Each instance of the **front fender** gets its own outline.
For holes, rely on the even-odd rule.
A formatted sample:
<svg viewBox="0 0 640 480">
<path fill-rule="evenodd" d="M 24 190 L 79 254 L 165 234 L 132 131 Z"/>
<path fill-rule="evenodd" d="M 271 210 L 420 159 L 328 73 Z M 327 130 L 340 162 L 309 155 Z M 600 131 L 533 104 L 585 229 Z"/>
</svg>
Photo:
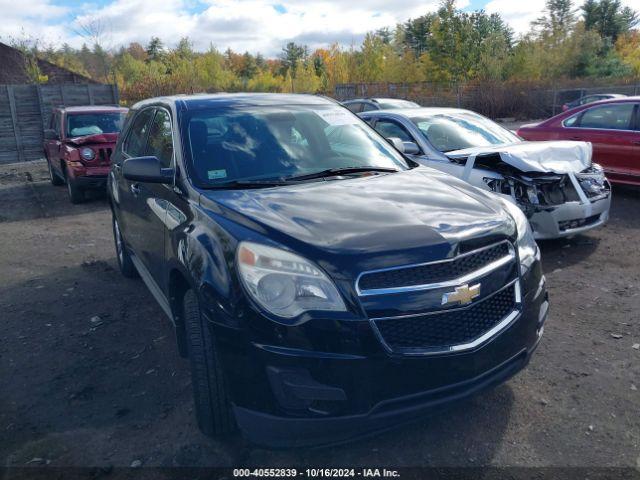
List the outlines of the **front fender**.
<svg viewBox="0 0 640 480">
<path fill-rule="evenodd" d="M 240 286 L 233 272 L 235 250 L 237 243 L 236 239 L 209 218 L 197 212 L 192 222 L 188 223 L 176 233 L 172 234 L 172 243 L 173 252 L 169 256 L 169 272 L 177 272 L 187 280 L 189 284 L 198 294 L 205 312 L 212 321 L 233 327 L 238 327 L 238 315 L 237 311 L 241 298 Z"/>
</svg>

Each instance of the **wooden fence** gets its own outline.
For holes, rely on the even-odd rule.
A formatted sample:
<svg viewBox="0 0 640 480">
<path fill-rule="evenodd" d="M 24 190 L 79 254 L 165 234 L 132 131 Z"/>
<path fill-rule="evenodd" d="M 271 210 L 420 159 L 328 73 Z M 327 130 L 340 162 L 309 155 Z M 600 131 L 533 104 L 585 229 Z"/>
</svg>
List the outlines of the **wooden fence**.
<svg viewBox="0 0 640 480">
<path fill-rule="evenodd" d="M 119 102 L 117 87 L 113 85 L 87 84 L 29 85 L 0 85 L 0 164 L 5 164 L 39 159 L 43 157 L 43 130 L 48 128 L 52 109 L 58 106 L 99 105 L 113 105 Z"/>
</svg>

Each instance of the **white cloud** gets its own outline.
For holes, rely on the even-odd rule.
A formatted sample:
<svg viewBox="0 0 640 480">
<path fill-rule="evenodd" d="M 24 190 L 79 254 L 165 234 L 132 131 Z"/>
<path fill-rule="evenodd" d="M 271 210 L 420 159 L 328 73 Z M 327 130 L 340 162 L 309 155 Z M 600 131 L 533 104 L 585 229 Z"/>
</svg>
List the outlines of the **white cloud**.
<svg viewBox="0 0 640 480">
<path fill-rule="evenodd" d="M 261 52 L 268 56 L 277 55 L 288 40 L 307 44 L 311 49 L 338 41 L 343 46 L 358 45 L 366 32 L 405 21 L 436 9 L 441 0 L 405 0 L 397 2 L 386 0 L 370 0 L 366 2 L 333 0 L 113 0 L 105 6 L 98 7 L 90 3 L 79 3 L 74 9 L 57 5 L 55 0 L 21 0 L 19 9 L 15 7 L 15 0 L 0 0 L 0 10 L 3 14 L 3 21 L 0 25 L 0 37 L 19 36 L 23 32 L 51 43 L 68 42 L 78 47 L 85 40 L 76 34 L 79 24 L 97 20 L 104 29 L 103 42 L 107 48 L 116 48 L 134 41 L 146 44 L 152 36 L 158 36 L 169 46 L 175 45 L 181 37 L 189 36 L 198 50 L 206 49 L 211 44 L 222 50 L 229 47 L 237 51 Z M 529 30 L 530 22 L 540 16 L 544 8 L 545 0 L 489 0 L 485 7 L 487 13 L 498 12 L 519 34 Z M 458 9 L 469 6 L 469 0 L 457 0 Z M 622 0 L 630 6 L 638 0 Z"/>
<path fill-rule="evenodd" d="M 489 13 L 499 13 L 502 17 L 514 30 L 518 34 L 526 33 L 530 28 L 531 22 L 542 16 L 545 6 L 546 0 L 528 0 L 524 1 L 508 0 L 491 0 L 485 5 L 485 10 Z M 638 0 L 622 0 L 623 5 L 636 9 L 638 8 Z M 583 3 L 578 0 L 575 4 L 578 16 L 580 13 L 579 6 Z"/>
<path fill-rule="evenodd" d="M 11 37 L 20 39 L 27 37 L 54 42 L 59 42 L 64 35 L 64 30 L 60 24 L 65 16 L 69 14 L 68 8 L 56 5 L 49 0 L 22 0 L 18 3 L 14 0 L 0 0 L 0 12 L 2 12 L 2 22 L 0 22 L 0 37 L 7 39 Z"/>
<path fill-rule="evenodd" d="M 211 43 L 220 49 L 231 48 L 238 51 L 259 51 L 268 56 L 276 55 L 287 41 L 303 42 L 313 48 L 337 41 L 346 47 L 352 43 L 358 44 L 366 32 L 398 23 L 436 9 L 440 0 L 405 0 L 399 4 L 385 0 L 373 0 L 366 2 L 345 2 L 341 0 L 205 0 L 115 0 L 100 9 L 88 4 L 81 4 L 73 11 L 55 5 L 55 0 L 26 0 L 27 8 L 15 9 L 10 22 L 0 26 L 0 36 L 20 35 L 21 31 L 53 43 L 68 42 L 78 47 L 84 40 L 75 33 L 79 25 L 97 20 L 104 30 L 103 40 L 105 46 L 114 48 L 136 41 L 146 44 L 152 36 L 158 36 L 168 45 L 175 45 L 181 37 L 189 36 L 198 49 L 206 49 Z M 0 11 L 9 11 L 12 0 L 0 0 Z M 467 6 L 469 0 L 459 0 L 459 7 Z"/>
</svg>

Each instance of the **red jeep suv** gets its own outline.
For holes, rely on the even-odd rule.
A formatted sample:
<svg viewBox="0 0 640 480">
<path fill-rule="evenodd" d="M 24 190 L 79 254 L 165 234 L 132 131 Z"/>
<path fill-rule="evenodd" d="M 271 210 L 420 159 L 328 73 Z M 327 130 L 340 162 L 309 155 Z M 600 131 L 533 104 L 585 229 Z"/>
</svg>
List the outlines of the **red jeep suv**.
<svg viewBox="0 0 640 480">
<path fill-rule="evenodd" d="M 61 185 L 66 183 L 70 200 L 73 204 L 84 201 L 84 191 L 88 188 L 104 188 L 110 168 L 110 158 L 127 112 L 127 108 L 104 106 L 80 106 L 78 107 L 61 107 L 53 110 L 49 129 L 44 131 L 44 152 L 48 165 L 52 185 Z"/>
</svg>

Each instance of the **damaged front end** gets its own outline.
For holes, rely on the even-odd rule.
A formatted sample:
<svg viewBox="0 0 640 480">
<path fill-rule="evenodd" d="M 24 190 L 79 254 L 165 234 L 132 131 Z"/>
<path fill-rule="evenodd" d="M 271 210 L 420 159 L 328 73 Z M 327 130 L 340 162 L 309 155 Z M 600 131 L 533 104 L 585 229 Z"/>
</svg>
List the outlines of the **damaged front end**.
<svg viewBox="0 0 640 480">
<path fill-rule="evenodd" d="M 532 225 L 536 239 L 549 239 L 573 235 L 600 226 L 608 220 L 611 194 L 611 187 L 601 167 L 595 164 L 579 172 L 556 173 L 552 172 L 522 172 L 499 160 L 499 155 L 478 156 L 475 160 L 475 167 L 490 170 L 500 175 L 494 176 L 486 176 L 482 178 L 487 189 L 499 194 L 507 196 L 522 209 Z"/>
</svg>

